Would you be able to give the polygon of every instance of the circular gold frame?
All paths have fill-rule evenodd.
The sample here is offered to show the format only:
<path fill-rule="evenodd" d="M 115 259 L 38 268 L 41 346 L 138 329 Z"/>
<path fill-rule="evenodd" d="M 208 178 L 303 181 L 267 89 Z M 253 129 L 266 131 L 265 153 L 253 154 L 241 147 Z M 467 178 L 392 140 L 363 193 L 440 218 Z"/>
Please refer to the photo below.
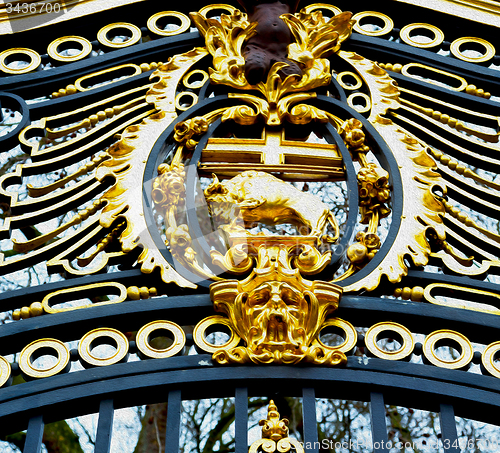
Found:
<path fill-rule="evenodd" d="M 68 347 L 61 341 L 54 339 L 39 339 L 26 346 L 21 352 L 19 359 L 19 367 L 24 374 L 32 378 L 44 378 L 56 375 L 64 371 L 68 366 L 70 358 L 70 353 Z M 43 348 L 54 349 L 57 353 L 57 360 L 55 364 L 48 368 L 43 370 L 40 370 L 32 366 L 31 358 L 34 353 Z"/>
<path fill-rule="evenodd" d="M 191 21 L 189 17 L 182 13 L 174 11 L 164 11 L 155 14 L 148 19 L 147 26 L 150 31 L 158 35 L 163 36 L 169 36 L 178 35 L 190 29 Z M 174 17 L 180 19 L 181 23 L 180 27 L 176 30 L 170 31 L 160 29 L 157 25 L 158 20 L 164 17 Z"/>
<path fill-rule="evenodd" d="M 455 40 L 451 43 L 450 48 L 450 52 L 456 57 L 461 60 L 468 62 L 476 63 L 480 63 L 488 61 L 494 57 L 496 53 L 496 49 L 490 42 L 480 38 L 472 37 L 463 37 Z M 485 52 L 482 56 L 478 57 L 469 57 L 463 54 L 459 47 L 466 43 L 473 43 L 481 45 L 485 48 Z"/>
<path fill-rule="evenodd" d="M 341 344 L 335 347 L 329 346 L 325 344 L 320 340 L 320 336 L 318 335 L 317 339 L 321 346 L 328 350 L 332 350 L 337 351 L 344 353 L 348 353 L 356 346 L 357 340 L 357 333 L 353 325 L 346 321 L 340 318 L 334 318 L 326 321 L 322 326 L 320 332 L 325 328 L 330 327 L 337 327 L 345 332 L 345 341 Z"/>
<path fill-rule="evenodd" d="M 370 97 L 364 93 L 358 92 L 356 93 L 352 93 L 352 94 L 348 96 L 347 101 L 348 105 L 355 110 L 360 113 L 364 113 L 370 111 L 372 106 Z M 354 104 L 354 100 L 356 97 L 360 97 L 364 99 L 366 101 L 366 105 L 363 107 L 357 106 Z"/>
<path fill-rule="evenodd" d="M 388 16 L 384 14 L 378 12 L 372 11 L 367 11 L 363 12 L 359 12 L 352 17 L 352 20 L 357 20 L 353 28 L 356 31 L 361 34 L 372 36 L 381 36 L 386 34 L 390 32 L 394 27 L 394 23 L 392 19 Z M 360 24 L 361 19 L 366 17 L 375 17 L 382 20 L 385 25 L 380 30 L 374 31 L 370 31 L 364 30 Z"/>
<path fill-rule="evenodd" d="M 359 76 L 355 73 L 350 71 L 344 71 L 342 72 L 337 74 L 336 81 L 340 84 L 342 88 L 349 90 L 356 90 L 362 87 L 363 83 L 363 82 Z M 342 79 L 347 76 L 352 77 L 356 80 L 356 84 L 354 85 L 349 85 L 345 83 Z"/>
<path fill-rule="evenodd" d="M 309 14 L 319 9 L 323 9 L 328 10 L 334 13 L 334 16 L 341 13 L 343 11 L 339 8 L 329 4 L 319 3 L 315 3 L 304 7 L 304 9 L 306 14 Z"/>
<path fill-rule="evenodd" d="M 41 56 L 35 51 L 31 49 L 27 48 L 13 48 L 4 51 L 0 53 L 0 70 L 5 73 L 18 75 L 28 73 L 32 71 L 37 69 L 41 63 Z M 32 61 L 26 67 L 18 69 L 13 69 L 7 66 L 5 61 L 10 55 L 20 54 L 27 55 Z"/>
<path fill-rule="evenodd" d="M 186 88 L 193 89 L 199 89 L 209 80 L 209 76 L 207 72 L 202 70 L 196 69 L 195 69 L 184 76 L 183 81 L 183 83 Z M 202 75 L 202 79 L 201 81 L 189 82 L 189 78 L 195 74 L 200 74 Z"/>
<path fill-rule="evenodd" d="M 103 45 L 112 48 L 121 48 L 128 47 L 135 44 L 140 41 L 142 34 L 141 30 L 136 26 L 132 24 L 128 23 L 120 22 L 107 25 L 99 30 L 97 37 L 98 41 Z M 128 30 L 132 32 L 132 37 L 128 40 L 121 43 L 115 43 L 108 39 L 107 35 L 111 30 L 123 28 Z"/>
<path fill-rule="evenodd" d="M 182 111 L 186 111 L 192 107 L 192 106 L 198 102 L 198 96 L 195 94 L 189 91 L 185 91 L 180 93 L 176 96 L 175 103 L 175 105 L 177 109 Z M 180 100 L 185 96 L 192 97 L 193 103 L 186 107 L 180 105 Z"/>
<path fill-rule="evenodd" d="M 51 42 L 48 47 L 47 52 L 49 56 L 53 59 L 57 61 L 66 62 L 72 62 L 80 60 L 85 58 L 91 53 L 92 49 L 92 44 L 86 39 L 82 37 L 78 36 L 67 36 L 58 38 Z M 78 54 L 71 56 L 65 56 L 60 54 L 57 49 L 62 44 L 68 42 L 76 42 L 82 46 L 82 50 Z"/>
<path fill-rule="evenodd" d="M 4 357 L 0 356 L 0 388 L 6 384 L 8 382 L 11 375 L 11 366 L 10 364 Z"/>
<path fill-rule="evenodd" d="M 469 340 L 463 334 L 449 330 L 444 329 L 442 330 L 434 331 L 425 338 L 423 345 L 423 353 L 426 359 L 432 364 L 436 366 L 451 369 L 461 369 L 467 367 L 470 363 L 473 357 L 473 349 Z M 449 340 L 457 342 L 462 350 L 460 357 L 458 359 L 451 361 L 441 360 L 435 353 L 434 345 L 441 340 Z"/>
<path fill-rule="evenodd" d="M 158 359 L 171 357 L 181 352 L 185 345 L 186 341 L 186 337 L 184 332 L 180 326 L 170 321 L 159 320 L 148 323 L 139 330 L 136 337 L 136 344 L 139 351 L 145 356 L 151 358 Z M 149 336 L 156 330 L 160 330 L 160 329 L 169 331 L 173 334 L 174 338 L 172 345 L 165 349 L 156 349 L 151 346 L 148 341 Z"/>
<path fill-rule="evenodd" d="M 204 319 L 196 325 L 193 331 L 193 337 L 196 345 L 202 350 L 212 354 L 221 350 L 234 348 L 240 343 L 240 338 L 233 330 L 229 321 L 221 316 L 215 315 Z M 221 345 L 215 345 L 207 342 L 205 335 L 205 331 L 210 327 L 218 324 L 223 325 L 229 328 L 231 335 L 229 340 L 225 343 Z"/>
<path fill-rule="evenodd" d="M 497 352 L 500 351 L 500 341 L 492 343 L 486 347 L 482 354 L 481 358 L 482 364 L 488 373 L 495 377 L 500 378 L 500 367 L 497 367 L 494 362 L 494 357 Z"/>
<path fill-rule="evenodd" d="M 388 360 L 403 360 L 410 357 L 415 347 L 415 342 L 412 333 L 404 326 L 400 324 L 392 322 L 382 322 L 374 325 L 369 329 L 365 335 L 365 344 L 369 351 L 376 357 Z M 377 339 L 380 334 L 387 331 L 390 332 L 396 332 L 403 339 L 403 344 L 397 351 L 386 351 L 380 348 L 377 343 Z"/>
<path fill-rule="evenodd" d="M 441 44 L 444 40 L 444 34 L 441 29 L 435 26 L 429 24 L 421 23 L 415 23 L 404 26 L 401 30 L 400 33 L 400 38 L 406 43 L 412 46 L 420 48 L 429 48 L 437 46 Z M 424 29 L 433 33 L 434 37 L 430 42 L 426 43 L 421 43 L 414 40 L 411 36 L 411 32 L 417 29 Z"/>
<path fill-rule="evenodd" d="M 87 364 L 93 366 L 107 366 L 115 364 L 125 359 L 129 351 L 129 344 L 128 340 L 124 334 L 117 330 L 109 328 L 99 328 L 91 331 L 84 335 L 80 341 L 78 347 L 78 351 L 81 359 Z M 107 338 L 113 340 L 116 344 L 116 351 L 112 356 L 105 358 L 100 358 L 93 355 L 91 347 L 93 341 L 100 339 L 102 340 Z M 109 342 L 104 342 L 111 345 Z"/>
<path fill-rule="evenodd" d="M 230 14 L 232 15 L 238 9 L 228 4 L 212 4 L 207 6 L 206 6 L 199 10 L 199 14 L 201 14 L 206 20 L 207 16 L 207 13 L 211 11 L 221 9 L 221 10 L 225 10 Z"/>

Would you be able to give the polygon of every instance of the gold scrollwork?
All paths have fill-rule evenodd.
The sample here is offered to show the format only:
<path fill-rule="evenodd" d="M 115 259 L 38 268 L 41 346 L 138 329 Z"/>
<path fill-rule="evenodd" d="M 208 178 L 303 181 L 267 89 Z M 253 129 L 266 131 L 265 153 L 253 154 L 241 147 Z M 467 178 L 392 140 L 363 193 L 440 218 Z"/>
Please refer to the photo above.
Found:
<path fill-rule="evenodd" d="M 490 42 L 480 38 L 474 37 L 463 37 L 455 40 L 451 43 L 450 48 L 451 53 L 457 58 L 464 61 L 474 63 L 480 63 L 488 61 L 495 56 L 496 50 L 494 46 Z M 479 53 L 479 55 L 467 55 L 462 50 L 462 46 L 469 47 L 473 50 Z"/>
<path fill-rule="evenodd" d="M 11 48 L 0 53 L 0 70 L 6 73 L 16 75 L 28 73 L 38 68 L 41 63 L 41 56 L 34 50 L 27 48 Z M 27 65 L 17 68 L 9 66 L 9 60 L 13 59 L 15 55 L 19 60 L 27 63 Z"/>
<path fill-rule="evenodd" d="M 205 18 L 205 19 L 209 17 L 209 13 L 213 11 L 224 11 L 229 14 L 234 15 L 237 10 L 234 6 L 226 4 L 217 4 L 219 3 L 215 4 L 208 5 L 199 10 L 199 14 Z"/>
<path fill-rule="evenodd" d="M 74 62 L 85 58 L 92 52 L 92 44 L 85 38 L 78 36 L 64 36 L 56 39 L 49 44 L 47 51 L 48 55 L 53 59 L 62 62 Z M 62 51 L 68 48 L 72 48 L 76 47 L 74 43 L 81 48 L 79 52 L 73 55 L 63 55 Z"/>
<path fill-rule="evenodd" d="M 136 337 L 136 344 L 140 354 L 148 358 L 158 359 L 171 357 L 181 352 L 185 346 L 186 340 L 185 334 L 181 327 L 171 321 L 159 320 L 148 323 L 139 330 Z M 156 337 L 161 336 L 161 331 L 166 331 L 173 336 L 172 344 L 166 348 L 158 349 L 151 345 L 151 340 Z"/>
<path fill-rule="evenodd" d="M 365 343 L 369 351 L 376 357 L 388 360 L 407 360 L 411 357 L 415 344 L 412 333 L 403 325 L 393 322 L 382 322 L 374 325 L 369 329 L 365 335 Z M 394 339 L 395 337 L 401 339 L 402 342 L 401 346 L 397 350 L 391 351 L 381 348 L 378 344 L 379 339 L 387 338 Z"/>
<path fill-rule="evenodd" d="M 158 35 L 163 36 L 170 36 L 177 35 L 189 30 L 191 22 L 188 16 L 182 13 L 174 11 L 164 11 L 155 14 L 148 19 L 147 26 L 150 31 Z M 180 24 L 178 28 L 173 30 L 167 30 L 163 29 L 158 26 L 158 21 L 164 18 L 175 18 L 179 20 Z"/>
<path fill-rule="evenodd" d="M 198 323 L 195 327 L 193 333 L 193 337 L 196 345 L 202 350 L 212 354 L 225 349 L 232 349 L 238 346 L 241 339 L 240 338 L 233 329 L 229 320 L 221 316 L 215 315 L 206 318 Z M 229 329 L 230 333 L 230 337 L 226 343 L 218 345 L 208 342 L 206 338 L 207 334 L 206 335 L 207 330 L 213 330 L 215 325 L 222 325 Z"/>
<path fill-rule="evenodd" d="M 78 352 L 84 366 L 105 366 L 112 365 L 127 359 L 129 350 L 129 343 L 127 337 L 118 330 L 109 328 L 99 328 L 91 331 L 83 336 L 78 345 Z M 92 353 L 96 346 L 103 344 L 108 345 L 115 348 L 115 352 L 105 357 L 100 357 Z"/>
<path fill-rule="evenodd" d="M 39 339 L 29 344 L 21 351 L 19 359 L 19 366 L 23 374 L 28 378 L 43 378 L 50 377 L 69 370 L 70 364 L 70 353 L 68 347 L 61 341 L 54 339 Z M 34 367 L 33 362 L 39 357 L 50 354 L 57 359 L 53 364 L 48 364 L 42 368 Z"/>
<path fill-rule="evenodd" d="M 500 349 L 500 341 L 489 344 L 483 352 L 481 357 L 482 365 L 488 374 L 497 378 L 500 378 L 500 368 L 497 364 L 496 358 Z"/>
<path fill-rule="evenodd" d="M 469 340 L 464 335 L 457 332 L 446 329 L 441 329 L 443 330 L 434 331 L 425 338 L 423 345 L 423 353 L 428 362 L 439 367 L 451 369 L 467 369 L 469 366 L 474 354 L 473 348 Z M 443 359 L 436 354 L 436 345 L 439 341 L 444 346 L 449 346 L 454 347 L 458 346 L 457 350 L 459 350 L 460 354 L 458 358 L 450 360 Z"/>
<path fill-rule="evenodd" d="M 423 23 L 414 23 L 407 25 L 401 29 L 400 34 L 401 39 L 406 43 L 412 46 L 422 48 L 430 48 L 435 47 L 439 45 L 443 42 L 444 38 L 444 34 L 442 30 L 435 26 L 429 24 Z M 413 38 L 413 32 L 418 31 L 422 35 L 430 39 L 428 42 L 422 42 Z M 432 38 L 428 36 L 432 34 Z"/>
<path fill-rule="evenodd" d="M 341 9 L 335 6 L 329 4 L 321 3 L 315 3 L 313 4 L 307 5 L 303 8 L 302 12 L 303 10 L 306 14 L 310 14 L 313 13 L 317 11 L 326 10 L 332 12 L 334 16 L 342 13 Z"/>
<path fill-rule="evenodd" d="M 352 324 L 342 319 L 338 318 L 332 318 L 323 323 L 321 327 L 320 334 L 317 341 L 327 350 L 337 350 L 341 352 L 346 354 L 350 352 L 356 345 L 358 336 L 356 330 Z M 336 346 L 331 346 L 327 345 L 321 341 L 321 333 L 324 329 L 334 328 L 344 330 L 344 341 L 340 344 Z"/>
<path fill-rule="evenodd" d="M 336 78 L 337 82 L 345 89 L 350 90 L 356 90 L 362 87 L 363 83 L 363 82 L 359 76 L 355 73 L 351 71 L 344 71 L 340 73 L 338 73 Z M 350 79 L 348 78 L 353 78 L 355 83 L 351 84 L 345 81 L 345 79 Z"/>
<path fill-rule="evenodd" d="M 115 48 L 115 49 L 127 47 L 135 44 L 140 41 L 142 34 L 140 28 L 132 24 L 123 22 L 118 22 L 107 25 L 99 30 L 97 37 L 98 41 L 103 45 L 110 48 Z M 108 34 L 111 32 L 115 32 L 119 30 L 124 30 L 124 29 L 128 31 L 131 35 L 128 39 L 122 42 L 114 42 L 109 38 Z"/>
<path fill-rule="evenodd" d="M 392 31 L 394 27 L 394 23 L 392 19 L 388 16 L 382 13 L 373 11 L 366 11 L 355 14 L 352 18 L 356 23 L 353 28 L 357 32 L 365 35 L 374 36 L 382 36 Z M 381 27 L 375 24 L 378 29 L 373 30 L 369 30 L 363 27 L 364 19 L 368 18 L 375 18 L 375 22 L 382 21 L 384 25 Z"/>
<path fill-rule="evenodd" d="M 0 356 L 0 388 L 7 384 L 11 377 L 11 366 L 10 364 L 4 357 Z"/>

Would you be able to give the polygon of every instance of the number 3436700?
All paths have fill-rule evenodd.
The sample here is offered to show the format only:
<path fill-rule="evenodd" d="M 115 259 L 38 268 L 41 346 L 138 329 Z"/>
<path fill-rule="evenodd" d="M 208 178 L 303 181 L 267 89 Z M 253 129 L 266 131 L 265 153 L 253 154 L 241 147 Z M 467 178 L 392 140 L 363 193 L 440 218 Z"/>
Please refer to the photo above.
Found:
<path fill-rule="evenodd" d="M 5 6 L 7 14 L 25 14 L 32 13 L 30 14 L 54 13 L 58 13 L 62 11 L 62 7 L 60 3 L 15 3 L 17 4 L 10 3 L 6 3 Z"/>

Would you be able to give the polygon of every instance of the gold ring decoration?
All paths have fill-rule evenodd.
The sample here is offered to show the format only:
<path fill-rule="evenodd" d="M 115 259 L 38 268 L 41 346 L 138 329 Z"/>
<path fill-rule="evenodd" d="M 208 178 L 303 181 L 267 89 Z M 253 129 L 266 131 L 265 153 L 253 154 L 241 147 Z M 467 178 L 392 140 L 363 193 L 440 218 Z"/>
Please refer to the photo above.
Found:
<path fill-rule="evenodd" d="M 495 364 L 495 358 L 496 354 L 500 351 L 500 341 L 489 344 L 483 352 L 481 358 L 482 364 L 487 373 L 495 377 L 500 378 L 500 367 Z"/>
<path fill-rule="evenodd" d="M 164 11 L 155 14 L 148 19 L 147 26 L 150 31 L 158 35 L 163 36 L 170 36 L 177 35 L 189 30 L 191 23 L 189 17 L 182 13 L 173 11 Z M 158 20 L 169 17 L 173 17 L 179 19 L 180 23 L 179 27 L 174 30 L 167 30 L 163 29 L 158 26 Z"/>
<path fill-rule="evenodd" d="M 28 73 L 36 69 L 40 66 L 41 62 L 41 56 L 35 51 L 31 49 L 27 48 L 15 48 L 7 50 L 0 53 L 0 71 L 10 74 L 16 74 L 16 75 Z M 12 68 L 8 66 L 9 62 L 13 55 L 22 55 L 24 59 L 21 59 L 29 64 L 27 66 L 20 68 Z"/>
<path fill-rule="evenodd" d="M 83 360 L 82 365 L 85 366 L 106 366 L 115 364 L 121 361 L 125 361 L 128 355 L 129 349 L 129 343 L 127 337 L 122 333 L 117 330 L 109 328 L 98 328 L 84 335 L 80 341 L 78 347 L 78 351 L 81 358 Z M 103 358 L 98 357 L 92 353 L 93 348 L 102 344 L 114 346 L 116 350 L 115 353 L 107 357 Z"/>
<path fill-rule="evenodd" d="M 208 73 L 205 71 L 197 69 L 189 72 L 183 79 L 184 86 L 190 89 L 198 89 L 202 87 L 208 81 L 209 77 Z"/>
<path fill-rule="evenodd" d="M 352 93 L 352 94 L 348 96 L 347 101 L 348 105 L 360 113 L 364 113 L 370 111 L 371 107 L 371 100 L 369 96 L 364 93 L 356 92 L 358 93 Z M 361 98 L 365 101 L 365 105 L 363 106 L 357 104 L 353 101 L 357 98 Z"/>
<path fill-rule="evenodd" d="M 198 97 L 197 95 L 193 93 L 188 91 L 185 91 L 180 93 L 176 96 L 175 103 L 176 107 L 178 110 L 185 111 L 192 107 L 192 106 L 198 102 Z M 182 106 L 181 101 L 184 97 L 190 97 L 192 101 L 189 105 L 183 105 Z"/>
<path fill-rule="evenodd" d="M 356 74 L 350 71 L 345 71 L 338 74 L 336 79 L 339 84 L 345 89 L 350 90 L 355 90 L 360 89 L 363 83 L 360 77 Z M 349 78 L 350 77 L 354 78 L 355 83 L 353 84 L 349 84 L 343 79 L 345 78 Z"/>
<path fill-rule="evenodd" d="M 338 351 L 344 353 L 348 353 L 356 346 L 357 340 L 357 333 L 353 325 L 346 321 L 342 319 L 338 318 L 334 318 L 328 320 L 323 324 L 320 332 L 325 329 L 332 328 L 338 328 L 344 331 L 344 342 L 339 345 L 335 346 L 330 346 L 322 342 L 320 336 L 318 336 L 318 341 L 325 349 Z"/>
<path fill-rule="evenodd" d="M 149 323 L 141 328 L 138 332 L 136 338 L 136 344 L 138 349 L 144 357 L 158 359 L 171 357 L 181 352 L 185 345 L 186 341 L 185 333 L 180 326 L 170 321 L 158 320 Z M 158 331 L 162 330 L 167 331 L 174 335 L 173 342 L 168 348 L 162 349 L 157 349 L 151 346 L 150 339 L 154 338 L 161 335 Z"/>
<path fill-rule="evenodd" d="M 203 16 L 206 20 L 208 18 L 207 14 L 213 11 L 225 10 L 225 12 L 231 15 L 234 14 L 237 9 L 234 7 L 230 5 L 226 4 L 213 4 L 206 6 L 199 10 L 199 14 Z"/>
<path fill-rule="evenodd" d="M 11 376 L 11 366 L 10 364 L 4 357 L 0 356 L 0 388 L 6 384 L 7 384 Z"/>
<path fill-rule="evenodd" d="M 54 339 L 39 339 L 26 346 L 21 352 L 19 360 L 19 366 L 23 374 L 29 378 L 43 378 L 50 377 L 69 370 L 70 364 L 70 353 L 68 347 L 61 341 Z M 35 360 L 44 355 L 51 355 L 58 358 L 53 365 L 40 369 L 33 366 Z"/>
<path fill-rule="evenodd" d="M 116 71 L 117 73 L 110 77 L 110 81 L 105 84 L 113 83 L 113 79 L 120 77 L 123 79 L 135 76 L 143 73 L 139 65 L 129 63 L 121 65 L 111 68 L 103 70 L 84 76 L 76 80 L 75 85 L 78 91 L 84 91 L 91 90 L 93 87 L 92 83 L 85 87 L 81 83 L 95 77 L 98 77 L 105 74 L 111 73 Z M 123 74 L 129 72 L 131 74 Z M 99 85 L 103 86 L 104 84 Z"/>
<path fill-rule="evenodd" d="M 412 46 L 422 48 L 429 48 L 437 46 L 441 44 L 444 40 L 444 34 L 441 29 L 435 26 L 429 24 L 421 23 L 415 23 L 404 26 L 401 30 L 400 35 L 401 39 L 406 43 Z M 416 40 L 411 34 L 416 30 L 420 31 L 420 34 L 425 37 L 431 40 L 423 43 Z"/>
<path fill-rule="evenodd" d="M 372 11 L 366 11 L 355 14 L 351 19 L 356 21 L 356 23 L 353 27 L 354 30 L 361 34 L 372 36 L 381 36 L 386 34 L 390 32 L 394 28 L 394 24 L 392 19 L 388 16 L 384 14 L 378 12 Z M 366 18 L 376 18 L 384 23 L 383 27 L 379 27 L 379 30 L 368 30 L 364 29 L 361 22 Z"/>
<path fill-rule="evenodd" d="M 329 4 L 319 3 L 315 3 L 304 7 L 304 9 L 306 14 L 309 14 L 317 10 L 327 10 L 332 12 L 334 16 L 341 13 L 343 11 L 339 8 Z"/>
<path fill-rule="evenodd" d="M 450 51 L 455 57 L 467 62 L 480 63 L 488 61 L 495 56 L 496 50 L 494 46 L 489 42 L 483 39 L 474 37 L 462 37 L 453 41 L 450 46 Z M 476 57 L 465 55 L 461 49 L 462 45 L 467 45 L 473 48 L 470 50 L 477 50 L 481 55 Z"/>
<path fill-rule="evenodd" d="M 75 307 L 59 308 L 53 308 L 53 306 L 59 304 L 79 299 L 80 298 L 92 297 L 95 295 L 103 295 L 103 291 L 107 291 L 107 294 L 118 293 L 118 298 L 113 300 L 99 303 L 105 305 L 120 303 L 127 299 L 127 288 L 122 284 L 115 282 L 107 282 L 103 283 L 92 284 L 55 291 L 45 296 L 41 304 L 45 312 L 51 314 L 72 311 L 76 309 L 88 308 L 97 304 L 91 303 Z M 77 295 L 74 293 L 81 293 Z"/>
<path fill-rule="evenodd" d="M 464 335 L 447 329 L 442 330 L 434 331 L 425 338 L 423 345 L 423 353 L 428 362 L 436 366 L 451 369 L 467 369 L 473 357 L 473 349 L 471 343 Z M 435 346 L 437 342 L 442 342 L 444 346 L 452 346 L 454 343 L 458 345 L 461 352 L 459 358 L 452 360 L 443 360 L 436 355 Z"/>
<path fill-rule="evenodd" d="M 142 33 L 140 29 L 136 26 L 132 24 L 128 23 L 120 22 L 110 24 L 100 29 L 97 35 L 97 39 L 101 44 L 110 48 L 122 48 L 130 46 L 135 44 L 140 41 Z M 115 31 L 120 29 L 125 29 L 131 32 L 132 36 L 127 40 L 123 42 L 113 42 L 108 36 L 109 32 Z"/>
<path fill-rule="evenodd" d="M 214 315 L 206 318 L 198 323 L 195 327 L 193 333 L 193 337 L 196 345 L 204 351 L 212 354 L 220 350 L 236 348 L 235 347 L 239 344 L 240 340 L 239 336 L 234 332 L 228 319 L 218 315 Z M 205 332 L 213 326 L 222 325 L 227 327 L 231 333 L 229 340 L 225 343 L 221 345 L 217 345 L 210 343 L 206 340 Z"/>
<path fill-rule="evenodd" d="M 92 50 L 92 44 L 85 38 L 78 36 L 64 36 L 66 37 L 57 38 L 49 44 L 47 51 L 48 55 L 54 60 L 67 63 L 80 60 L 88 56 Z M 71 43 L 75 43 L 82 48 L 76 55 L 62 55 L 62 51 L 76 47 Z"/>
<path fill-rule="evenodd" d="M 392 322 L 382 322 L 374 325 L 369 329 L 365 335 L 365 344 L 373 356 L 383 359 L 390 360 L 402 360 L 409 359 L 414 349 L 415 343 L 412 333 L 404 326 L 400 324 Z M 392 351 L 388 351 L 380 348 L 377 342 L 379 339 L 386 338 L 394 338 L 394 333 L 401 338 L 402 344 L 399 349 Z"/>
<path fill-rule="evenodd" d="M 435 85 L 442 86 L 445 84 L 451 89 L 457 91 L 462 91 L 468 86 L 467 82 L 464 78 L 448 72 L 417 63 L 408 63 L 402 67 L 401 72 L 402 75 L 419 80 L 425 79 L 424 81 Z M 448 83 L 443 82 L 443 76 L 453 79 Z M 410 69 L 417 70 L 412 73 L 411 74 Z M 453 81 L 458 81 L 459 83 L 452 84 Z M 437 76 L 431 73 L 439 74 Z"/>

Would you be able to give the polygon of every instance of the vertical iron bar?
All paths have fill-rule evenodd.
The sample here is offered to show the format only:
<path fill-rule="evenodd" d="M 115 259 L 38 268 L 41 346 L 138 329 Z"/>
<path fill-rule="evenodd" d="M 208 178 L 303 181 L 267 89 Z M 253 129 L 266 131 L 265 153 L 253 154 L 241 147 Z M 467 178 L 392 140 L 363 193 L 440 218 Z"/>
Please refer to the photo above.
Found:
<path fill-rule="evenodd" d="M 41 449 L 42 440 L 43 436 L 44 426 L 43 416 L 39 415 L 31 418 L 29 422 L 23 453 L 40 453 Z"/>
<path fill-rule="evenodd" d="M 181 390 L 174 390 L 169 392 L 168 396 L 167 419 L 165 446 L 165 453 L 179 453 L 180 422 L 181 412 Z"/>
<path fill-rule="evenodd" d="M 458 443 L 458 439 L 457 430 L 453 406 L 449 404 L 440 404 L 440 415 L 441 437 L 443 443 L 444 451 L 447 453 L 460 453 L 460 449 Z"/>
<path fill-rule="evenodd" d="M 303 388 L 303 414 L 304 436 L 304 444 L 306 453 L 318 453 L 319 449 L 318 433 L 318 429 L 316 415 L 316 409 L 315 388 Z"/>
<path fill-rule="evenodd" d="M 248 390 L 245 386 L 244 388 L 236 388 L 235 393 L 235 453 L 248 453 Z"/>
<path fill-rule="evenodd" d="M 371 426 L 372 430 L 373 452 L 376 453 L 389 453 L 388 444 L 388 438 L 386 418 L 386 411 L 383 394 L 378 392 L 371 392 L 370 397 L 370 404 Z"/>
<path fill-rule="evenodd" d="M 110 449 L 114 415 L 114 403 L 112 399 L 107 399 L 100 402 L 98 423 L 96 436 L 96 440 L 94 452 L 97 453 L 109 453 Z"/>

